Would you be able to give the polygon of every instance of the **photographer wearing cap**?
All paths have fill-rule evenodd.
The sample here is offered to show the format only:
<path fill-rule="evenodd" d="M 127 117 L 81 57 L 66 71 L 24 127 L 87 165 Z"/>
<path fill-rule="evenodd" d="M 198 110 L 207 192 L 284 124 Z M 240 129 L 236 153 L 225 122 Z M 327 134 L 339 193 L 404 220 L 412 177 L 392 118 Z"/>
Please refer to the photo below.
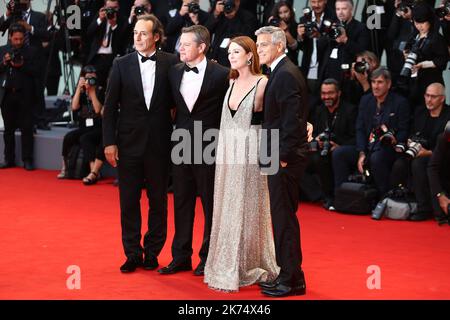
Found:
<path fill-rule="evenodd" d="M 187 27 L 194 25 L 205 25 L 209 17 L 208 13 L 200 9 L 199 0 L 184 0 L 180 10 L 176 11 L 175 15 L 169 18 L 166 28 L 167 41 L 166 46 L 166 51 L 173 53 L 179 53 L 180 40 L 181 33 L 182 28 Z"/>
<path fill-rule="evenodd" d="M 105 5 L 99 11 L 98 16 L 90 25 L 87 31 L 87 37 L 91 39 L 91 48 L 87 59 L 87 63 L 95 66 L 97 72 L 98 82 L 100 86 L 106 86 L 106 80 L 113 61 L 116 56 L 123 54 L 125 47 L 123 40 L 127 25 L 127 21 L 120 19 L 118 15 L 119 9 L 119 0 L 105 0 Z"/>
<path fill-rule="evenodd" d="M 381 197 L 390 189 L 390 175 L 393 163 L 398 156 L 393 147 L 398 143 L 405 143 L 409 133 L 410 108 L 407 99 L 391 91 L 391 77 L 389 71 L 383 66 L 371 72 L 371 93 L 363 96 L 360 102 L 356 124 L 356 147 L 340 148 L 333 153 L 333 164 L 335 175 L 335 187 L 339 187 L 355 169 L 355 164 L 360 174 L 366 174 L 367 168 Z"/>
<path fill-rule="evenodd" d="M 433 210 L 432 205 L 432 196 L 430 192 L 426 170 L 432 156 L 436 143 L 438 135 L 443 131 L 448 120 L 450 120 L 450 109 L 445 103 L 445 87 L 439 83 L 433 83 L 427 87 L 424 98 L 425 100 L 425 107 L 421 106 L 416 107 L 409 138 L 406 145 L 399 146 L 397 151 L 401 151 L 403 156 L 395 161 L 393 172 L 395 172 L 394 185 L 408 185 L 408 176 L 411 171 L 412 186 L 418 206 L 416 214 L 410 216 L 410 220 L 417 221 L 421 221 L 430 218 Z"/>
<path fill-rule="evenodd" d="M 423 99 L 425 91 L 428 85 L 436 82 L 444 84 L 443 77 L 443 71 L 445 70 L 449 57 L 448 49 L 444 38 L 438 32 L 438 26 L 436 22 L 437 19 L 431 7 L 424 2 L 420 2 L 413 7 L 412 12 L 413 19 L 416 30 L 412 33 L 404 51 L 404 64 L 400 73 L 400 85 L 409 95 L 409 99 L 413 106 L 422 105 L 424 101 Z"/>
<path fill-rule="evenodd" d="M 450 224 L 449 213 L 450 201 L 449 197 L 450 193 L 450 166 L 448 165 L 450 162 L 450 122 L 448 122 L 443 133 L 438 137 L 436 147 L 433 152 L 428 168 L 428 176 L 431 189 L 432 199 L 434 211 L 436 215 L 436 219 L 439 224 L 446 223 Z"/>
<path fill-rule="evenodd" d="M 7 45 L 0 47 L 0 103 L 2 115 L 4 122 L 4 142 L 5 146 L 4 153 L 4 163 L 0 165 L 0 168 L 6 168 L 15 167 L 15 133 L 16 129 L 21 129 L 22 159 L 26 170 L 33 170 L 33 107 L 34 83 L 39 74 L 39 70 L 38 63 L 36 59 L 36 49 L 30 46 L 24 46 L 24 40 L 26 31 L 22 24 L 16 23 L 9 26 L 9 42 Z"/>
<path fill-rule="evenodd" d="M 257 20 L 251 13 L 244 9 L 240 8 L 240 0 L 217 0 L 212 8 L 207 21 L 205 25 L 211 33 L 213 41 L 212 41 L 210 51 L 207 57 L 216 61 L 224 66 L 230 67 L 230 64 L 228 58 L 228 46 L 232 37 L 245 35 L 254 38 L 254 32 L 257 28 Z"/>

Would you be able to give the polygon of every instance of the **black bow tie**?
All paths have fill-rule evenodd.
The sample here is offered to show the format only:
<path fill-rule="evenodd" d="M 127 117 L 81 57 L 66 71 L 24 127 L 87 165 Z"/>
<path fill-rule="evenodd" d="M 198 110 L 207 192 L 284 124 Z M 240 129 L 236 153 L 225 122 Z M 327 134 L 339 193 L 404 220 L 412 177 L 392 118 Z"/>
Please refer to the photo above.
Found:
<path fill-rule="evenodd" d="M 199 72 L 198 68 L 196 67 L 191 67 L 193 68 L 189 67 L 186 63 L 184 69 L 187 73 L 188 72 L 192 71 L 198 74 Z"/>
<path fill-rule="evenodd" d="M 148 60 L 155 61 L 156 61 L 156 54 L 151 55 L 153 56 L 148 57 L 144 56 L 138 52 L 138 53 L 141 57 L 141 62 L 144 63 Z"/>

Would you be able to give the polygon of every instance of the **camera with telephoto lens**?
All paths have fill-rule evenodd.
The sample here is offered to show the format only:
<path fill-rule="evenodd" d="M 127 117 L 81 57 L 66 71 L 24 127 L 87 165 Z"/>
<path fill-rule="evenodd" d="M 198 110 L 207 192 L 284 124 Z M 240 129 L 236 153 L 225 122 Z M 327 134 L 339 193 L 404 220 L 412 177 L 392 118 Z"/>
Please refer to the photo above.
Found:
<path fill-rule="evenodd" d="M 435 9 L 435 13 L 438 18 L 442 19 L 446 16 L 450 14 L 450 1 L 446 1 L 443 7 L 440 7 Z"/>
<path fill-rule="evenodd" d="M 344 24 L 338 23 L 339 24 L 334 24 L 329 20 L 324 20 L 323 23 L 323 31 L 322 33 L 330 38 L 330 39 L 335 40 L 340 36 L 342 35 L 342 28 L 344 28 Z"/>
<path fill-rule="evenodd" d="M 309 7 L 305 7 L 303 10 L 304 23 L 303 24 L 305 28 L 305 35 L 309 38 L 313 38 L 314 34 L 314 33 L 319 31 L 315 22 L 312 21 L 312 9 Z"/>
<path fill-rule="evenodd" d="M 134 9 L 134 14 L 137 16 L 139 16 L 147 13 L 147 10 L 145 6 L 136 6 Z"/>
<path fill-rule="evenodd" d="M 93 86 L 97 85 L 97 78 L 95 77 L 87 77 L 85 80 L 87 84 L 90 84 L 88 85 Z"/>
<path fill-rule="evenodd" d="M 401 70 L 400 75 L 400 76 L 409 77 L 411 76 L 413 66 L 417 63 L 418 59 L 419 56 L 417 51 L 416 48 L 412 48 L 410 52 L 408 54 L 405 60 L 405 62 Z"/>
<path fill-rule="evenodd" d="M 426 139 L 423 138 L 419 132 L 414 135 L 414 136 L 409 139 L 408 138 L 407 148 L 405 152 L 406 155 L 411 158 L 416 158 L 418 154 L 422 148 L 426 148 L 428 143 Z"/>
<path fill-rule="evenodd" d="M 107 18 L 108 19 L 110 20 L 115 18 L 117 13 L 118 13 L 118 10 L 114 8 L 108 7 L 109 8 L 105 8 L 105 10 Z"/>
<path fill-rule="evenodd" d="M 188 12 L 194 14 L 198 14 L 200 11 L 200 5 L 198 3 L 194 2 L 189 2 L 187 6 L 188 6 Z"/>
<path fill-rule="evenodd" d="M 372 133 L 373 135 L 373 141 L 379 140 L 382 143 L 386 145 L 392 145 L 395 140 L 395 134 L 393 130 L 388 129 L 386 125 L 383 124 L 373 129 Z"/>
<path fill-rule="evenodd" d="M 359 61 L 355 62 L 354 67 L 354 71 L 358 73 L 363 74 L 369 70 L 370 66 L 368 62 L 364 59 L 361 61 Z"/>
<path fill-rule="evenodd" d="M 10 63 L 15 64 L 19 64 L 23 63 L 23 56 L 18 49 L 14 49 L 11 53 L 10 51 Z"/>

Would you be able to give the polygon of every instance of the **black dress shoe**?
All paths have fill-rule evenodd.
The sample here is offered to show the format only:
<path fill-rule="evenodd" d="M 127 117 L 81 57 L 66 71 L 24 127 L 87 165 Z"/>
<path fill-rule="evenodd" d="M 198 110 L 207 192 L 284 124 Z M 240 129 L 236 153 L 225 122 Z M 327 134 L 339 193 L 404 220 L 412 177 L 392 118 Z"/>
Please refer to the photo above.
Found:
<path fill-rule="evenodd" d="M 197 276 L 202 276 L 204 275 L 205 263 L 206 262 L 200 262 L 199 264 L 194 271 L 194 275 Z"/>
<path fill-rule="evenodd" d="M 263 290 L 266 289 L 271 289 L 275 287 L 280 283 L 280 279 L 278 278 L 277 277 L 274 281 L 268 282 L 259 282 L 258 284 Z"/>
<path fill-rule="evenodd" d="M 174 274 L 181 271 L 188 271 L 192 270 L 192 265 L 190 262 L 182 263 L 175 263 L 172 261 L 168 266 L 160 269 L 158 271 L 160 274 L 165 275 L 170 274 Z"/>
<path fill-rule="evenodd" d="M 146 270 L 153 270 L 157 268 L 159 266 L 157 258 L 152 256 L 145 256 L 143 264 L 143 268 Z"/>
<path fill-rule="evenodd" d="M 27 160 L 25 161 L 24 162 L 24 166 L 25 170 L 30 171 L 35 170 L 35 168 L 32 162 L 33 161 Z"/>
<path fill-rule="evenodd" d="M 305 284 L 301 284 L 293 287 L 288 286 L 281 283 L 271 289 L 263 289 L 262 292 L 265 295 L 271 297 L 283 297 L 300 295 L 304 295 L 306 292 L 306 286 Z"/>
<path fill-rule="evenodd" d="M 6 163 L 1 163 L 0 165 L 0 169 L 4 169 L 16 167 L 16 164 L 12 162 L 4 162 Z"/>
<path fill-rule="evenodd" d="M 120 271 L 123 273 L 130 273 L 135 271 L 137 267 L 141 267 L 143 265 L 142 260 L 135 258 L 127 258 L 126 262 L 120 267 Z"/>

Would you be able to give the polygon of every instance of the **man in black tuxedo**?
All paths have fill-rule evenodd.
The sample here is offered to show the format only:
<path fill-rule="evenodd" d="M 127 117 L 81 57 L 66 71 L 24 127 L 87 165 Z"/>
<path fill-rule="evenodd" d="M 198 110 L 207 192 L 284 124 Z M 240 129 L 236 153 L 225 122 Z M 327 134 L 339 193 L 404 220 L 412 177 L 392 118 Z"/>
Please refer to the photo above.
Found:
<path fill-rule="evenodd" d="M 33 170 L 33 111 L 30 97 L 34 94 L 34 82 L 39 73 L 38 64 L 36 61 L 36 53 L 34 47 L 24 47 L 25 29 L 21 24 L 15 23 L 9 29 L 9 43 L 5 46 L 0 47 L 0 103 L 2 115 L 4 122 L 5 163 L 1 164 L 0 168 L 7 168 L 15 166 L 15 130 L 21 128 L 22 156 L 25 169 L 29 170 Z"/>
<path fill-rule="evenodd" d="M 103 135 L 106 159 L 114 167 L 118 166 L 120 202 L 121 210 L 122 240 L 127 261 L 120 268 L 122 272 L 131 272 L 143 264 L 144 268 L 148 270 L 156 269 L 158 265 L 157 258 L 166 240 L 167 226 L 167 197 L 168 175 L 170 160 L 170 137 L 172 129 L 170 111 L 173 101 L 168 80 L 168 69 L 177 62 L 176 56 L 156 50 L 163 35 L 163 28 L 159 20 L 154 15 L 143 15 L 138 18 L 134 33 L 135 52 L 115 60 L 108 83 L 104 107 L 103 126 Z M 140 205 L 141 189 L 144 184 L 149 202 L 148 230 L 144 237 L 144 247 L 141 246 L 141 214 Z M 142 258 L 143 252 L 145 256 L 143 263 Z"/>
<path fill-rule="evenodd" d="M 172 152 L 173 174 L 175 233 L 172 245 L 172 252 L 173 260 L 168 266 L 159 270 L 160 274 L 171 274 L 192 269 L 191 257 L 193 252 L 192 247 L 193 224 L 195 212 L 196 196 L 200 195 L 205 216 L 203 242 L 199 253 L 200 263 L 194 271 L 194 275 L 202 275 L 207 258 L 212 220 L 215 165 L 202 157 L 206 144 L 195 139 L 209 129 L 218 129 L 220 124 L 220 118 L 224 97 L 228 88 L 228 69 L 214 62 L 209 61 L 205 56 L 210 44 L 210 36 L 206 27 L 199 25 L 183 28 L 180 40 L 180 59 L 183 63 L 178 64 L 170 70 L 169 76 L 176 107 L 176 132 L 187 132 L 191 139 L 191 143 L 184 140 L 178 143 L 184 146 L 183 152 L 190 148 L 191 156 L 175 154 L 175 146 Z M 194 146 L 200 145 L 199 151 Z"/>
<path fill-rule="evenodd" d="M 47 63 L 42 43 L 49 40 L 49 34 L 47 30 L 47 20 L 45 14 L 32 10 L 30 5 L 31 0 L 20 0 L 20 8 L 15 8 L 8 6 L 5 15 L 0 16 L 0 31 L 5 32 L 13 22 L 20 23 L 25 29 L 24 46 L 27 47 L 29 46 L 34 47 L 34 53 L 36 56 L 36 62 L 39 67 L 39 74 L 34 80 L 34 97 L 30 102 L 34 104 L 33 117 L 34 124 L 36 124 L 38 129 L 50 130 L 50 128 L 46 122 L 44 113 L 45 111 L 45 98 L 44 96 L 45 86 L 44 82 L 45 70 Z"/>
<path fill-rule="evenodd" d="M 272 137 L 275 133 L 279 131 L 279 149 L 273 151 L 278 152 L 280 169 L 274 174 L 268 175 L 268 184 L 277 263 L 280 268 L 280 273 L 277 279 L 273 282 L 261 284 L 263 294 L 273 297 L 280 297 L 305 294 L 306 286 L 303 272 L 301 268 L 302 256 L 300 240 L 300 229 L 296 214 L 298 205 L 299 183 L 307 162 L 308 139 L 307 130 L 307 87 L 304 79 L 297 66 L 292 63 L 284 54 L 286 47 L 286 39 L 285 34 L 280 28 L 269 26 L 256 30 L 258 54 L 260 58 L 260 62 L 270 68 L 270 74 L 264 97 L 264 116 L 263 129 L 267 130 L 268 137 Z M 267 140 L 267 149 L 272 150 L 272 139 Z M 263 140 L 262 150 L 265 148 Z M 275 156 L 271 154 L 272 161 Z"/>
<path fill-rule="evenodd" d="M 112 65 L 114 58 L 119 55 L 123 54 L 125 49 L 124 38 L 127 26 L 127 21 L 118 15 L 119 9 L 119 4 L 118 0 L 105 0 L 105 6 L 100 9 L 97 18 L 92 21 L 86 32 L 88 38 L 91 42 L 91 48 L 87 60 L 87 64 L 91 64 L 96 67 L 99 85 L 104 86 L 107 80 L 108 74 Z"/>

